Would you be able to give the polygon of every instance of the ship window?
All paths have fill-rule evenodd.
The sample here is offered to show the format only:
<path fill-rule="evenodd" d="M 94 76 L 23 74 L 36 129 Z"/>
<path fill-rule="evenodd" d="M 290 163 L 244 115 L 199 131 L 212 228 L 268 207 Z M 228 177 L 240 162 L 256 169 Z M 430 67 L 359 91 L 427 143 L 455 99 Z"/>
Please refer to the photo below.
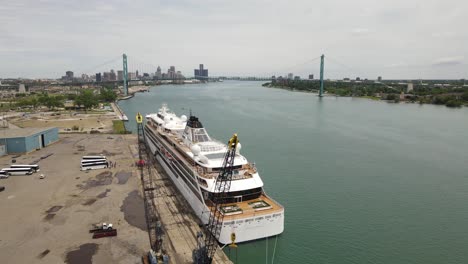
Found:
<path fill-rule="evenodd" d="M 222 167 L 217 167 L 219 168 L 212 168 L 212 170 L 213 172 L 217 172 L 222 170 Z M 238 166 L 233 166 L 232 169 L 234 170 L 241 169 L 242 167 L 242 165 L 236 165 Z M 211 154 L 206 154 L 208 155 L 204 155 L 207 156 Z"/>
<path fill-rule="evenodd" d="M 224 158 L 225 154 L 224 151 L 223 153 L 219 153 L 205 154 L 205 156 L 209 159 L 220 159 Z"/>
<path fill-rule="evenodd" d="M 193 142 L 205 142 L 210 141 L 210 139 L 206 132 L 204 128 L 200 128 L 202 129 L 193 129 Z"/>

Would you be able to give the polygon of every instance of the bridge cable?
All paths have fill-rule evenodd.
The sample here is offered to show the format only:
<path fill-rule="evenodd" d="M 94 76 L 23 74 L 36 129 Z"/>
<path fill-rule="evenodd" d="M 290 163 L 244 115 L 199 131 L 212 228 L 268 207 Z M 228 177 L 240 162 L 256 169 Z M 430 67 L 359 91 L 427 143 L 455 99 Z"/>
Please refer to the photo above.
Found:
<path fill-rule="evenodd" d="M 296 64 L 288 67 L 287 68 L 283 68 L 275 71 L 268 72 L 270 76 L 272 74 L 278 75 L 278 73 L 280 73 L 279 75 L 281 75 L 280 71 L 281 72 L 287 72 L 298 67 L 306 65 L 319 59 L 320 59 L 321 56 L 319 56 L 308 60 L 301 63 Z"/>
<path fill-rule="evenodd" d="M 97 69 L 101 67 L 105 66 L 111 63 L 121 59 L 123 57 L 119 56 L 118 57 L 114 58 L 91 68 L 90 69 L 85 71 L 81 71 L 81 73 L 88 74 L 93 72 Z"/>

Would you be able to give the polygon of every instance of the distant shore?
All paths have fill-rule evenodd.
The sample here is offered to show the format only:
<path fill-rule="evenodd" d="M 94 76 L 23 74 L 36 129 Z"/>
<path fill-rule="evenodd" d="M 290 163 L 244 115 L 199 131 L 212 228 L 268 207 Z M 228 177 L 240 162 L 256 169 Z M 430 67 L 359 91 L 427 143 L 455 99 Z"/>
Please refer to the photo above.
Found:
<path fill-rule="evenodd" d="M 360 98 L 383 101 L 394 103 L 404 102 L 413 103 L 425 104 L 444 105 L 448 107 L 459 108 L 464 106 L 468 106 L 468 85 L 453 84 L 451 85 L 432 84 L 414 85 L 412 84 L 405 86 L 400 83 L 397 85 L 393 84 L 370 82 L 360 82 L 356 83 L 344 82 L 335 82 L 327 81 L 325 87 L 325 96 L 350 97 Z M 295 92 L 319 93 L 319 81 L 302 81 L 282 80 L 265 83 L 261 86 L 272 88 L 282 89 Z"/>

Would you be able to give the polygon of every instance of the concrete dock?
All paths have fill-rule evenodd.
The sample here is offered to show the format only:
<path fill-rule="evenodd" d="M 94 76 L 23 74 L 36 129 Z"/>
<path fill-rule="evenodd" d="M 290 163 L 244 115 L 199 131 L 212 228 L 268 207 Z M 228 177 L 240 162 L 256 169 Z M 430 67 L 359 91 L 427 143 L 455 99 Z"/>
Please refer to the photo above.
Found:
<path fill-rule="evenodd" d="M 180 194 L 158 163 L 152 163 L 151 176 L 155 187 L 154 194 L 154 203 L 157 211 L 156 214 L 162 223 L 164 232 L 163 237 L 163 247 L 171 258 L 172 263 L 193 263 L 192 256 L 192 252 L 197 246 L 197 240 L 196 235 L 201 229 L 200 227 L 201 223 L 192 210 L 182 195 Z M 222 251 L 217 250 L 213 263 L 224 264 L 232 263 Z M 132 151 L 136 157 L 138 154 L 138 150 L 137 145 L 132 145 Z"/>
<path fill-rule="evenodd" d="M 8 167 L 14 158 L 17 164 L 26 164 L 38 162 L 41 171 L 30 176 L 11 176 L 7 179 L 0 179 L 0 185 L 7 187 L 0 195 L 0 258 L 2 263 L 141 263 L 141 256 L 147 253 L 150 245 L 147 232 L 141 182 L 135 162 L 138 156 L 136 135 L 62 134 L 60 141 L 46 148 L 16 157 L 11 155 L 0 157 L 0 167 Z M 163 246 L 170 258 L 170 263 L 192 263 L 192 252 L 196 245 L 196 234 L 200 229 L 198 221 L 184 199 L 179 194 L 165 174 L 156 168 L 152 172 L 156 186 L 154 202 L 164 229 Z M 113 168 L 84 172 L 79 170 L 81 155 L 106 155 L 113 164 Z M 88 231 L 92 225 L 103 222 L 112 223 L 118 231 L 118 236 L 109 238 L 92 239 Z M 220 250 L 215 259 L 215 263 L 231 263 Z M 39 179 L 39 174 L 44 174 L 46 179 Z"/>

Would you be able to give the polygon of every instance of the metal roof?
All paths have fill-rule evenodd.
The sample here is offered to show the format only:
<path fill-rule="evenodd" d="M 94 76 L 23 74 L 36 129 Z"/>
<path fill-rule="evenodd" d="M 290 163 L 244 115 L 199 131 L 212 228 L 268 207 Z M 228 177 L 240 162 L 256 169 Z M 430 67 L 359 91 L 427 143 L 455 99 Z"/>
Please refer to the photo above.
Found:
<path fill-rule="evenodd" d="M 11 138 L 27 137 L 30 136 L 43 132 L 56 128 L 54 127 L 46 127 L 44 128 L 26 128 L 8 129 L 4 129 L 0 130 L 0 139 Z"/>

